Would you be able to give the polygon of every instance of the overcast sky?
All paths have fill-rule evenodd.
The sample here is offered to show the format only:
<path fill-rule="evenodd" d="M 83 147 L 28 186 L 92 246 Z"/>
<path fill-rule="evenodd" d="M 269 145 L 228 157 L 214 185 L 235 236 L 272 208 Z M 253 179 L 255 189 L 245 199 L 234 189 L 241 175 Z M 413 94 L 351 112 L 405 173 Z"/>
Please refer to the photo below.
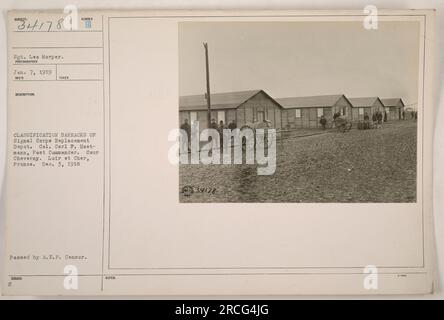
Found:
<path fill-rule="evenodd" d="M 365 30 L 361 22 L 197 22 L 185 22 L 179 24 L 179 89 L 181 95 L 200 94 L 205 93 L 205 63 L 203 42 L 209 43 L 211 93 L 255 89 L 263 89 L 275 98 L 285 97 L 344 93 L 349 97 L 371 96 L 388 97 L 402 97 L 406 104 L 417 104 L 419 52 L 419 22 L 379 22 L 379 30 Z"/>

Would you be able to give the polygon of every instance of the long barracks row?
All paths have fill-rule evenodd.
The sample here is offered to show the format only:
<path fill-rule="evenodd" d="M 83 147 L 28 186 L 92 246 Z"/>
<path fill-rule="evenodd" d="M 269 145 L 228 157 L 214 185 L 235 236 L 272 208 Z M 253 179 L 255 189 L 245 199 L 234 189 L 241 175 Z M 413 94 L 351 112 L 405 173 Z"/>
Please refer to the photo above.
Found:
<path fill-rule="evenodd" d="M 373 114 L 380 113 L 385 114 L 387 121 L 406 119 L 411 118 L 411 108 L 407 108 L 403 101 L 400 97 L 391 98 L 365 97 L 348 98 L 345 94 L 274 98 L 263 90 L 250 90 L 233 92 L 211 93 L 210 117 L 219 124 L 221 120 L 225 125 L 234 121 L 238 128 L 267 120 L 272 128 L 279 130 L 290 130 L 302 128 L 321 128 L 320 118 L 324 117 L 328 126 L 332 126 L 335 113 L 343 118 L 351 122 L 363 121 L 368 116 L 371 120 Z M 208 106 L 205 94 L 179 97 L 179 120 L 181 125 L 186 120 L 191 124 L 198 120 L 200 125 L 199 127 L 201 131 L 208 127 Z"/>

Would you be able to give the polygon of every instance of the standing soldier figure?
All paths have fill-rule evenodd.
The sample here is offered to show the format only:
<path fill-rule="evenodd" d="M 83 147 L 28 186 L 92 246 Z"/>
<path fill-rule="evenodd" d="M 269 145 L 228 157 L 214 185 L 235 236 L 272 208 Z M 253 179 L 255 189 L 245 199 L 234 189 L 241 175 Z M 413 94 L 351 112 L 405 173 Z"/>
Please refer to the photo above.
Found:
<path fill-rule="evenodd" d="M 215 119 L 212 119 L 211 121 L 210 128 L 213 129 L 217 130 L 218 128 L 218 126 Z"/>
<path fill-rule="evenodd" d="M 336 127 L 336 119 L 339 118 L 340 118 L 340 112 L 335 112 L 333 116 L 333 121 L 332 126 L 335 127 Z"/>
<path fill-rule="evenodd" d="M 221 120 L 219 124 L 218 130 L 220 138 L 220 148 L 224 147 L 223 146 L 223 140 L 224 136 L 223 138 L 224 133 L 223 131 L 225 128 L 224 122 Z"/>
<path fill-rule="evenodd" d="M 375 128 L 378 128 L 377 121 L 377 112 L 373 113 L 372 117 L 373 125 Z"/>
<path fill-rule="evenodd" d="M 324 115 L 322 115 L 320 119 L 320 123 L 324 131 L 326 128 L 327 121 Z"/>
<path fill-rule="evenodd" d="M 234 120 L 233 120 L 229 123 L 228 128 L 229 129 L 232 131 L 236 129 L 237 127 L 236 121 Z M 233 138 L 232 136 L 231 141 L 232 139 L 231 144 L 234 145 L 234 137 Z"/>
<path fill-rule="evenodd" d="M 185 150 L 189 151 L 190 140 L 191 134 L 191 128 L 188 122 L 188 119 L 185 119 L 183 124 L 181 125 L 180 129 L 186 132 L 187 138 L 186 146 L 185 148 L 185 143 L 183 138 L 181 139 L 181 143 L 180 150 Z"/>
<path fill-rule="evenodd" d="M 364 117 L 364 121 L 369 121 L 369 116 L 367 112 L 365 112 Z"/>
<path fill-rule="evenodd" d="M 216 120 L 213 118 L 211 121 L 210 125 L 210 129 L 214 129 L 214 130 L 218 131 L 218 126 Z M 216 147 L 218 147 L 218 145 L 219 141 L 217 140 L 216 140 L 212 142 L 216 144 Z M 210 136 L 208 139 L 208 141 L 212 141 L 212 137 Z"/>
<path fill-rule="evenodd" d="M 380 128 L 382 127 L 383 117 L 382 112 L 378 112 L 377 117 L 378 123 L 378 127 Z"/>
<path fill-rule="evenodd" d="M 364 117 L 364 129 L 369 129 L 370 127 L 369 120 L 369 116 L 367 112 L 365 112 Z"/>

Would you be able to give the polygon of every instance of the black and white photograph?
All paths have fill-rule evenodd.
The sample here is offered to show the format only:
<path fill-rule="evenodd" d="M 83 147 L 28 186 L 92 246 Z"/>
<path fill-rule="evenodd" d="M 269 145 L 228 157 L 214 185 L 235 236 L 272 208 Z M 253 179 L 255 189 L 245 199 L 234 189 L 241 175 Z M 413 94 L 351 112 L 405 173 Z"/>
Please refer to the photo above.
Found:
<path fill-rule="evenodd" d="M 443 234 L 439 234 L 440 203 L 442 150 L 439 93 L 443 43 L 438 41 L 444 20 L 434 8 L 384 8 L 376 3 L 331 10 L 328 5 L 307 9 L 239 9 L 149 9 L 116 7 L 91 10 L 71 5 L 51 10 L 23 7 L 5 12 L 5 62 L 4 193 L 1 201 L 0 298 L 78 297 L 172 299 L 173 307 L 162 306 L 167 317 L 276 316 L 278 309 L 264 300 L 271 298 L 356 298 L 443 297 L 440 286 Z M 191 299 L 246 299 L 247 303 L 218 303 L 215 307 Z M 189 299 L 178 303 L 175 297 Z"/>
<path fill-rule="evenodd" d="M 418 106 L 418 93 L 420 45 L 420 24 L 414 21 L 379 21 L 377 28 L 366 28 L 362 21 L 322 22 L 287 21 L 271 22 L 226 21 L 222 22 L 179 22 L 179 120 L 182 136 L 186 137 L 180 151 L 185 160 L 179 166 L 179 202 L 219 202 L 358 203 L 415 203 L 417 199 L 417 168 L 418 146 L 417 142 Z M 242 132 L 248 129 L 253 135 L 251 149 L 247 148 L 246 138 L 242 136 L 238 142 L 228 135 L 232 132 Z M 242 151 L 242 161 L 222 161 L 224 157 L 232 158 L 236 148 Z M 259 144 L 266 146 L 261 156 L 270 162 L 257 161 Z M 205 155 L 216 158 L 220 161 L 208 163 L 199 160 Z M 260 167 L 273 168 L 266 174 L 259 174 Z M 204 135 L 207 128 L 220 137 Z M 254 160 L 246 161 L 248 151 L 252 151 Z"/>

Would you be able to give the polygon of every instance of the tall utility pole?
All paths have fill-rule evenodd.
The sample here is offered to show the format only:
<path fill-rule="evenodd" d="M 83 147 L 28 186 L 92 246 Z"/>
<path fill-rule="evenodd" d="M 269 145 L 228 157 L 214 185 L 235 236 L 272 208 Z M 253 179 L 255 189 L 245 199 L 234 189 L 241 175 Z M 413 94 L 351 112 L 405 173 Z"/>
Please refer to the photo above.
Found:
<path fill-rule="evenodd" d="M 205 49 L 206 69 L 206 90 L 207 110 L 207 122 L 208 128 L 210 128 L 211 122 L 211 105 L 210 88 L 209 69 L 208 49 L 208 45 L 207 43 L 203 43 Z"/>

